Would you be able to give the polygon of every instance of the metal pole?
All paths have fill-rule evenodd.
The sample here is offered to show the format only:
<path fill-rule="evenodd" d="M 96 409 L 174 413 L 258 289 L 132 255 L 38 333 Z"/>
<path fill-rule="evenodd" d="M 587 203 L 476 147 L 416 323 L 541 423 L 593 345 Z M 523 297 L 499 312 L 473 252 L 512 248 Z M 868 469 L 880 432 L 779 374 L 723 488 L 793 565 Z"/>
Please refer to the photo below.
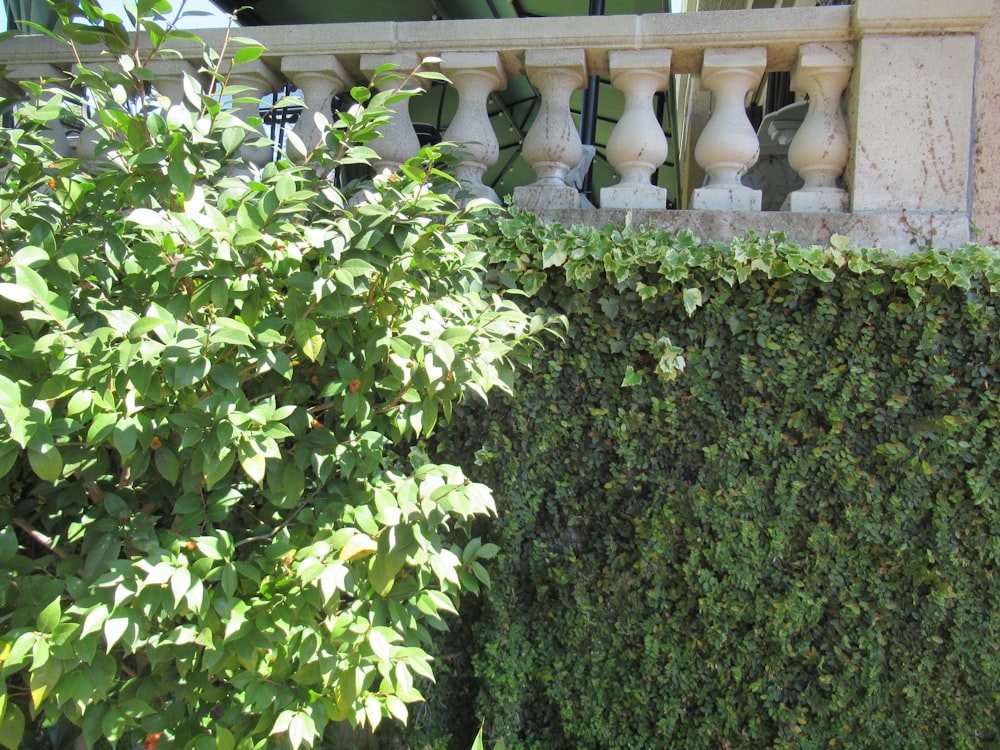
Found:
<path fill-rule="evenodd" d="M 593 145 L 596 132 L 598 93 L 599 80 L 598 76 L 590 76 L 583 98 L 581 112 L 580 133 L 582 142 L 587 145 Z M 593 16 L 605 15 L 605 0 L 590 0 L 588 15 Z"/>
<path fill-rule="evenodd" d="M 595 141 L 598 109 L 599 76 L 589 76 L 587 88 L 583 95 L 581 109 L 580 130 L 581 142 L 585 145 L 594 145 Z M 590 0 L 589 5 L 588 16 L 600 16 L 605 14 L 605 0 Z M 591 194 L 591 175 L 589 170 L 584 181 L 583 194 Z"/>

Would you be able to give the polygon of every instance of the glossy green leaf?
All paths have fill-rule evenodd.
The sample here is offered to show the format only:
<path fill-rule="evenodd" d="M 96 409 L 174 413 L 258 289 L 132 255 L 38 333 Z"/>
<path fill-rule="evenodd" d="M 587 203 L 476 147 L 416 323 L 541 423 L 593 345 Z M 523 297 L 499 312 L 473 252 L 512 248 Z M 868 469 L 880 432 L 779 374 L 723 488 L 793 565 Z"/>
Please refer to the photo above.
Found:
<path fill-rule="evenodd" d="M 0 285 L 0 296 L 12 302 L 20 304 L 25 304 L 31 302 L 33 297 L 29 290 L 17 284 L 2 282 Z"/>
<path fill-rule="evenodd" d="M 41 479 L 53 482 L 61 477 L 64 464 L 61 452 L 55 445 L 43 445 L 37 448 L 28 448 L 27 455 L 32 471 Z"/>
<path fill-rule="evenodd" d="M 0 718 L 0 745 L 10 750 L 18 750 L 25 733 L 25 721 L 24 714 L 16 704 L 8 703 Z"/>
<path fill-rule="evenodd" d="M 46 633 L 51 633 L 59 622 L 62 614 L 62 608 L 60 599 L 55 599 L 40 612 L 36 621 L 36 628 L 39 632 Z"/>

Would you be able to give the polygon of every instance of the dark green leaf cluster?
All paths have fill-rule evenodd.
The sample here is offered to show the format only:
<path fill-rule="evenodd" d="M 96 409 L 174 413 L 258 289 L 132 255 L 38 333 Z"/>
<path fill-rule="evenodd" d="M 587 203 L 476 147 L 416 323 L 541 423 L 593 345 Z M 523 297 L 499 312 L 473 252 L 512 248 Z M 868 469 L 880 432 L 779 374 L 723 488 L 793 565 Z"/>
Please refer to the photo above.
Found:
<path fill-rule="evenodd" d="M 77 68 L 74 80 L 34 86 L 14 108 L 14 127 L 0 132 L 0 529 L 0 744 L 11 747 L 51 726 L 71 727 L 87 747 L 248 748 L 313 746 L 336 721 L 375 727 L 385 717 L 404 721 L 432 673 L 428 644 L 466 590 L 479 591 L 490 579 L 483 565 L 498 549 L 466 533 L 473 518 L 494 512 L 492 493 L 453 465 L 434 463 L 421 446 L 466 395 L 510 388 L 513 360 L 538 324 L 487 281 L 482 240 L 472 231 L 489 214 L 459 208 L 442 190 L 441 153 L 429 149 L 394 173 L 340 189 L 343 167 L 365 163 L 394 93 L 354 92 L 366 105 L 336 119 L 298 167 L 283 156 L 260 170 L 242 156 L 251 148 L 278 149 L 232 108 L 245 94 L 228 85 L 231 67 L 260 57 L 262 48 L 230 38 L 231 57 L 206 50 L 201 80 L 185 77 L 183 101 L 168 101 L 149 85 L 152 60 L 174 40 L 163 1 L 138 2 L 147 45 L 92 3 L 61 5 L 71 45 L 100 41 L 118 62 L 114 70 Z M 93 160 L 55 154 L 46 127 L 68 109 L 82 119 Z"/>
<path fill-rule="evenodd" d="M 518 748 L 988 748 L 1000 744 L 1000 589 L 996 575 L 1000 558 L 1000 257 L 995 250 L 974 247 L 895 258 L 849 247 L 846 237 L 827 248 L 800 248 L 776 236 L 705 247 L 691 236 L 633 230 L 545 227 L 517 213 L 501 223 L 497 247 L 507 272 L 525 279 L 542 300 L 569 315 L 569 333 L 540 350 L 509 402 L 466 413 L 449 449 L 481 464 L 478 475 L 495 489 L 499 512 L 489 537 L 501 546 L 490 597 L 468 631 L 487 734 Z"/>

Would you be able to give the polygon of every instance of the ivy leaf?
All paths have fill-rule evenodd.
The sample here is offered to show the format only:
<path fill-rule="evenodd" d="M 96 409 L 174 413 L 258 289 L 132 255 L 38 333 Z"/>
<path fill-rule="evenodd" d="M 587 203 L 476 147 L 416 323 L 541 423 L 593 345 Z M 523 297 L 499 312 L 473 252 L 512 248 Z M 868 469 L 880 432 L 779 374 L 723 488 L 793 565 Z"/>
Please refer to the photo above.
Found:
<path fill-rule="evenodd" d="M 697 308 L 702 305 L 702 293 L 700 288 L 695 287 L 685 289 L 683 293 L 683 303 L 686 311 L 689 317 L 693 315 Z"/>
<path fill-rule="evenodd" d="M 545 245 L 543 249 L 543 259 L 542 268 L 555 267 L 561 266 L 565 264 L 567 259 L 567 255 L 565 251 L 555 243 Z"/>
<path fill-rule="evenodd" d="M 830 236 L 830 246 L 839 251 L 844 251 L 851 241 L 849 236 L 834 233 Z"/>
<path fill-rule="evenodd" d="M 622 387 L 631 387 L 639 385 L 643 382 L 643 376 L 641 371 L 637 372 L 634 370 L 633 366 L 628 365 L 622 382 Z"/>

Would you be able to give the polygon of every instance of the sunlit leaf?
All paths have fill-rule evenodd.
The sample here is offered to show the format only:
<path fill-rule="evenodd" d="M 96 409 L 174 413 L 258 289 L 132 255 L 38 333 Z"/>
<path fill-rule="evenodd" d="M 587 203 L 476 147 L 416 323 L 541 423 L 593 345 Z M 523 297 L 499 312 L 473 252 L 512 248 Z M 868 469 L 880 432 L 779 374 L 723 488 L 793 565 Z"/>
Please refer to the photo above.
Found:
<path fill-rule="evenodd" d="M 340 551 L 338 555 L 338 560 L 345 561 L 352 561 L 361 559 L 369 556 L 375 553 L 378 548 L 378 543 L 369 536 L 365 534 L 356 534 L 348 541 Z"/>

